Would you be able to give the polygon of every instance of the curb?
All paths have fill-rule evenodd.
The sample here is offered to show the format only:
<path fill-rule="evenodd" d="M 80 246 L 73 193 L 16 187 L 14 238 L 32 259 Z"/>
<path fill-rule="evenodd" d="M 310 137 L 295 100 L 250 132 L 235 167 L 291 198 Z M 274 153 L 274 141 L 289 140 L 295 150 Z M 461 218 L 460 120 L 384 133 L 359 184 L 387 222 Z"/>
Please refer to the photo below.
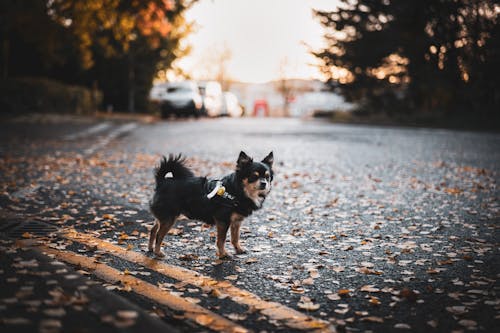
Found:
<path fill-rule="evenodd" d="M 95 333 L 114 332 L 180 332 L 178 329 L 152 316 L 147 312 L 124 298 L 106 289 L 100 284 L 85 277 L 83 271 L 76 271 L 72 268 L 38 251 L 31 249 L 0 246 L 0 280 L 3 286 L 0 291 L 0 331 L 31 332 L 91 332 Z"/>

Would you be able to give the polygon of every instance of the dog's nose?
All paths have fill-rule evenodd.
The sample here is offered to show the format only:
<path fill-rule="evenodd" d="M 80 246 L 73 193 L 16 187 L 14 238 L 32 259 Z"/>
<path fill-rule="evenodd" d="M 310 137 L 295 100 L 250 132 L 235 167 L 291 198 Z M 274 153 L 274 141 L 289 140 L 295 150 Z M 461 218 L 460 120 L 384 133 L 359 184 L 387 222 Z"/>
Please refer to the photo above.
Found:
<path fill-rule="evenodd" d="M 262 190 L 266 188 L 267 183 L 265 181 L 261 181 L 260 184 L 260 189 Z"/>

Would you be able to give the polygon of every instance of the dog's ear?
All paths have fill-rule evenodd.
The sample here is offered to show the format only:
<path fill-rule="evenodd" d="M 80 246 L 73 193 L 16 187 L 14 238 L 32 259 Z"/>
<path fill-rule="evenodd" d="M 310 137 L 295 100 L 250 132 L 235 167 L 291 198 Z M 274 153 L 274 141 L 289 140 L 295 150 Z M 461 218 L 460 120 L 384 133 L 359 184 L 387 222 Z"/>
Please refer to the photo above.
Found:
<path fill-rule="evenodd" d="M 245 152 L 241 151 L 238 158 L 237 163 L 237 170 L 241 170 L 242 169 L 249 164 L 253 162 L 253 159 L 246 154 Z"/>
<path fill-rule="evenodd" d="M 271 169 L 274 161 L 273 151 L 272 153 L 272 151 L 262 160 L 262 164 L 263 163 L 267 165 L 268 165 Z"/>

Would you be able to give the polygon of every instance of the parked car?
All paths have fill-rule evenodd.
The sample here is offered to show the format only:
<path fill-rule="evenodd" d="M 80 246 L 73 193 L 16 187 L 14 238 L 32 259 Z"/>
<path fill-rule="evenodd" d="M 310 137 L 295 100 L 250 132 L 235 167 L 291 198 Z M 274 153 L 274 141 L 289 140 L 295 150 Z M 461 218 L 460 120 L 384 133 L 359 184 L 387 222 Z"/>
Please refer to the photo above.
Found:
<path fill-rule="evenodd" d="M 222 115 L 222 104 L 223 98 L 222 91 L 221 87 L 219 83 L 214 81 L 203 81 L 198 83 L 200 93 L 202 97 L 203 103 L 203 110 L 205 114 L 211 117 L 216 117 Z"/>
<path fill-rule="evenodd" d="M 243 113 L 243 110 L 236 95 L 230 92 L 224 92 L 223 95 L 224 98 L 223 101 L 222 115 L 227 115 L 233 117 L 241 117 Z"/>
<path fill-rule="evenodd" d="M 159 84 L 154 84 L 150 91 L 149 96 L 149 100 L 154 103 L 159 104 L 161 99 L 166 91 L 167 83 L 157 83 Z"/>
<path fill-rule="evenodd" d="M 196 83 L 192 81 L 184 81 L 180 82 L 174 82 L 159 84 L 154 86 L 150 93 L 150 100 L 159 104 L 162 118 L 166 118 L 171 115 L 175 115 L 179 117 L 184 116 L 189 116 L 191 115 L 197 117 L 202 115 L 202 98 L 199 92 L 199 89 Z"/>

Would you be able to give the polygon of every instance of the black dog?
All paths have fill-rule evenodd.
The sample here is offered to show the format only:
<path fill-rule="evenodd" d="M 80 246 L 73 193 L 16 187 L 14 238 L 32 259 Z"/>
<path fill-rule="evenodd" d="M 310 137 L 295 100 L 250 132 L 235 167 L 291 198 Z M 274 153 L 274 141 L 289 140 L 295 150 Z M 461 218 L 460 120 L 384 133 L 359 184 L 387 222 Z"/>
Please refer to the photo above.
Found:
<path fill-rule="evenodd" d="M 217 253 L 219 257 L 229 256 L 225 250 L 225 243 L 227 231 L 231 227 L 231 242 L 238 254 L 246 252 L 240 245 L 240 227 L 243 219 L 262 207 L 264 200 L 270 191 L 273 178 L 272 164 L 274 160 L 272 152 L 260 162 L 255 162 L 243 152 L 240 152 L 237 162 L 236 171 L 219 180 L 202 177 L 195 177 L 191 170 L 185 166 L 185 160 L 180 155 L 176 157 L 170 155 L 167 160 L 164 156 L 159 167 L 155 169 L 156 185 L 155 193 L 150 205 L 151 210 L 157 220 L 150 233 L 149 245 L 148 249 L 158 256 L 163 257 L 161 246 L 164 237 L 168 231 L 174 224 L 179 215 L 183 214 L 189 218 L 199 220 L 212 225 L 216 224 L 217 232 Z"/>

